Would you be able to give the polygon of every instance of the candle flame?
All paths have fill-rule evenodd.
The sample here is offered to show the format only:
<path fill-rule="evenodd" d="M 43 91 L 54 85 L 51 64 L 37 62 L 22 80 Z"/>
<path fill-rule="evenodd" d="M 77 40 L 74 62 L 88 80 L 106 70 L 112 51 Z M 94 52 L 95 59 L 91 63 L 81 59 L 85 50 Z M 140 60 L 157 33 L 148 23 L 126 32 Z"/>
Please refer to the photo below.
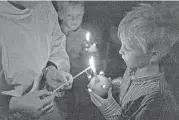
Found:
<path fill-rule="evenodd" d="M 90 39 L 90 32 L 87 32 L 86 35 L 86 39 L 89 43 Z"/>
<path fill-rule="evenodd" d="M 96 71 L 95 66 L 95 64 L 94 57 L 92 55 L 89 62 L 91 68 L 95 74 Z"/>

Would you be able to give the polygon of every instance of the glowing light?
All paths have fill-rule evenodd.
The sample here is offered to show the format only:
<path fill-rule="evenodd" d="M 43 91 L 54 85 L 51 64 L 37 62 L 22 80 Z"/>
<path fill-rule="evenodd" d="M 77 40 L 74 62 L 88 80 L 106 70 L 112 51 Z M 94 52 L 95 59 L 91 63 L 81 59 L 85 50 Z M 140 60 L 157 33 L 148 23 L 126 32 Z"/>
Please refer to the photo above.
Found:
<path fill-rule="evenodd" d="M 92 89 L 88 88 L 88 91 L 91 92 L 92 92 Z"/>
<path fill-rule="evenodd" d="M 90 39 L 90 35 L 91 36 L 90 32 L 87 32 L 86 35 L 86 39 L 89 43 Z"/>
<path fill-rule="evenodd" d="M 96 71 L 94 58 L 92 55 L 89 61 L 90 66 L 94 73 L 95 75 Z"/>

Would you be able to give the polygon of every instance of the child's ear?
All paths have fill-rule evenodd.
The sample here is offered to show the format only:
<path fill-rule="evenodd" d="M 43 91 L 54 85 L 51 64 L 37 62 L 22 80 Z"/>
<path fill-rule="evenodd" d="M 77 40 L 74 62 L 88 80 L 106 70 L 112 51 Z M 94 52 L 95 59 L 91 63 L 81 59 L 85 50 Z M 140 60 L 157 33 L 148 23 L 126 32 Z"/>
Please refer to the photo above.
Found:
<path fill-rule="evenodd" d="M 150 61 L 151 63 L 154 62 L 158 61 L 160 58 L 160 53 L 156 51 L 152 52 L 151 52 L 150 56 L 151 54 Z"/>

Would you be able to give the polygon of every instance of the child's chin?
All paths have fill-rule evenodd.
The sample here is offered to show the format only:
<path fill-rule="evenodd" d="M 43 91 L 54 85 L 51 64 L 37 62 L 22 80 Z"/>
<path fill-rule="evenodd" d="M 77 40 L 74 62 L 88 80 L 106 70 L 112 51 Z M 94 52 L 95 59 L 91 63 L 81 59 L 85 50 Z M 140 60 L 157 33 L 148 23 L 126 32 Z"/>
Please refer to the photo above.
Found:
<path fill-rule="evenodd" d="M 71 28 L 70 26 L 71 30 L 75 30 L 79 27 L 77 26 L 71 26 Z"/>

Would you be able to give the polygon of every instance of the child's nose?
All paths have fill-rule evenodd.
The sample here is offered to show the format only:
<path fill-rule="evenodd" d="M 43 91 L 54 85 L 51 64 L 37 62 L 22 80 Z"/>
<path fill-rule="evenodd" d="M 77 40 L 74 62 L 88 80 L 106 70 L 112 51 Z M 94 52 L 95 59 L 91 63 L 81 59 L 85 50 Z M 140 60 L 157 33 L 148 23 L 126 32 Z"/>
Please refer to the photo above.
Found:
<path fill-rule="evenodd" d="M 75 20 L 75 16 L 72 16 L 72 20 Z"/>

